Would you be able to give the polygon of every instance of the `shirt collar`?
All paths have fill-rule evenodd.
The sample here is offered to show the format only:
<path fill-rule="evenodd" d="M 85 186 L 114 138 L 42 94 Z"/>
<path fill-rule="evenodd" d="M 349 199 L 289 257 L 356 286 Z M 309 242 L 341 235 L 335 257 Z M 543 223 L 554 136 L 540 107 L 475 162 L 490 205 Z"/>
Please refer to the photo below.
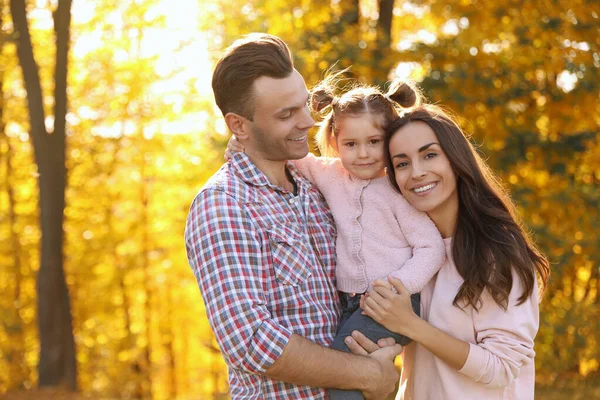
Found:
<path fill-rule="evenodd" d="M 250 159 L 244 152 L 234 152 L 229 161 L 231 166 L 236 174 L 247 184 L 257 186 L 268 186 L 276 190 L 282 191 L 282 188 L 271 183 L 266 176 Z M 303 187 L 311 186 L 309 182 L 296 168 L 292 163 L 286 161 L 286 167 L 297 185 L 299 190 Z"/>

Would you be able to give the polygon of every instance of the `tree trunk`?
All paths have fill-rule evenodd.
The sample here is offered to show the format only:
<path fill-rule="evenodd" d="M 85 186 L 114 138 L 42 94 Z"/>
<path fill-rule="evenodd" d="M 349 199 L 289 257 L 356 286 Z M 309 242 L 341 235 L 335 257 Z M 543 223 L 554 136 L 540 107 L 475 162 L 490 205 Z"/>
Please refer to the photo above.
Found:
<path fill-rule="evenodd" d="M 55 85 L 54 132 L 48 133 L 46 129 L 41 86 L 38 68 L 34 58 L 30 34 L 27 22 L 25 0 L 10 0 L 10 7 L 15 31 L 17 35 L 17 52 L 23 73 L 28 103 L 31 137 L 38 170 L 40 221 L 42 235 L 40 267 L 37 278 L 38 323 L 40 340 L 40 358 L 38 368 L 40 386 L 55 386 L 66 383 L 70 389 L 76 390 L 76 359 L 69 296 L 63 268 L 63 225 L 65 201 L 66 174 L 65 155 L 65 121 L 67 102 L 67 95 L 66 91 L 71 0 L 59 0 L 57 8 L 53 14 L 57 48 L 56 55 Z"/>
<path fill-rule="evenodd" d="M 167 330 L 166 334 L 163 334 L 165 350 L 168 355 L 170 384 L 169 387 L 169 398 L 176 399 L 178 395 L 178 387 L 176 357 L 174 324 L 173 323 L 173 314 L 177 311 L 173 306 L 172 294 L 174 289 L 166 282 L 166 296 L 167 302 L 166 306 L 167 310 Z"/>
<path fill-rule="evenodd" d="M 150 263 L 149 256 L 150 247 L 149 240 L 148 212 L 149 196 L 147 186 L 148 182 L 146 174 L 146 152 L 142 149 L 141 156 L 141 165 L 140 176 L 141 186 L 140 199 L 142 204 L 140 221 L 142 246 L 141 260 L 144 277 L 144 285 L 145 293 L 144 308 L 145 326 L 146 344 L 143 357 L 147 383 L 146 389 L 150 399 L 153 399 L 153 387 L 152 383 L 153 371 L 151 355 L 152 351 L 152 308 L 153 286 L 151 283 Z M 141 145 L 145 147 L 143 141 Z"/>
<path fill-rule="evenodd" d="M 379 16 L 377 26 L 377 41 L 380 48 L 388 48 L 391 44 L 391 33 L 393 16 L 394 2 L 396 0 L 378 0 L 379 12 Z"/>
<path fill-rule="evenodd" d="M 389 70 L 394 65 L 390 65 L 390 61 L 388 56 L 391 49 L 391 33 L 393 16 L 394 0 L 378 0 L 379 17 L 377 22 L 376 31 L 376 48 L 373 53 L 372 63 L 373 67 L 373 71 L 380 71 L 374 75 L 375 83 L 382 84 L 387 81 Z"/>

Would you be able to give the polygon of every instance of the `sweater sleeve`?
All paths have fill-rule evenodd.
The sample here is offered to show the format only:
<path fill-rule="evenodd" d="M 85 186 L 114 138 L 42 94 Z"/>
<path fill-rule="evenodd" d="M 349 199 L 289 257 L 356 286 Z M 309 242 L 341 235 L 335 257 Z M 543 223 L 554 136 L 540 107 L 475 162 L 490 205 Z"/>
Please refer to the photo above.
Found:
<path fill-rule="evenodd" d="M 434 223 L 427 215 L 415 209 L 400 194 L 396 194 L 389 200 L 394 202 L 394 213 L 407 242 L 412 250 L 412 256 L 403 266 L 392 273 L 394 277 L 400 279 L 409 292 L 413 294 L 421 291 L 442 266 L 446 259 L 445 245 L 441 236 Z"/>
<path fill-rule="evenodd" d="M 311 153 L 308 153 L 306 157 L 296 160 L 289 160 L 302 174 L 322 192 L 328 184 L 327 182 L 339 174 L 340 161 L 336 158 L 317 157 Z"/>
<path fill-rule="evenodd" d="M 519 278 L 513 270 L 513 286 L 509 295 L 509 305 L 506 311 L 495 302 L 486 289 L 482 295 L 482 308 L 478 311 L 473 311 L 477 344 L 470 343 L 470 350 L 466 362 L 459 372 L 490 387 L 495 387 L 499 388 L 508 386 L 518 377 L 522 367 L 534 362 L 534 340 L 539 327 L 539 307 L 537 295 L 538 291 L 537 283 L 534 287 L 533 294 L 522 305 L 517 305 L 519 297 L 522 293 L 522 286 Z"/>

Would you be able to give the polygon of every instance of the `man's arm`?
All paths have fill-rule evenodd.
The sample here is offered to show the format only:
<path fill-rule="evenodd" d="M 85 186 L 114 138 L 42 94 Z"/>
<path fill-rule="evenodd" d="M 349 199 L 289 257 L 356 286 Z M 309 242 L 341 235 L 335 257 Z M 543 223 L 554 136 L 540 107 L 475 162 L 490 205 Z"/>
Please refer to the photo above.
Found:
<path fill-rule="evenodd" d="M 357 389 L 363 392 L 366 399 L 377 399 L 384 398 L 394 390 L 399 376 L 393 365 L 394 358 L 402 351 L 400 344 L 380 349 L 373 352 L 368 356 L 359 356 L 330 349 L 320 346 L 300 336 L 293 334 L 284 351 L 271 367 L 267 369 L 266 375 L 274 379 L 302 385 L 343 389 Z"/>
<path fill-rule="evenodd" d="M 369 358 L 350 355 L 325 348 L 294 334 L 286 327 L 273 320 L 267 306 L 264 261 L 261 257 L 259 234 L 236 200 L 221 191 L 211 190 L 200 193 L 192 205 L 186 226 L 186 243 L 188 258 L 200 287 L 210 323 L 228 367 L 259 375 L 264 374 L 274 379 L 300 385 L 361 389 L 370 398 L 380 398 L 393 390 L 393 385 L 398 378 L 392 363 L 394 356 L 400 352 L 398 348 L 375 354 Z"/>

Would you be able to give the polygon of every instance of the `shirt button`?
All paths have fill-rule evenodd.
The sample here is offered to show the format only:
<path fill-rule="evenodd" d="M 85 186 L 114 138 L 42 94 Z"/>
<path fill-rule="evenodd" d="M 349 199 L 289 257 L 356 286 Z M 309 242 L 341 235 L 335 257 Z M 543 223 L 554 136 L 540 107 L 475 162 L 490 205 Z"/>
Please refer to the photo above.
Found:
<path fill-rule="evenodd" d="M 295 203 L 295 199 L 292 198 L 290 201 L 290 204 L 294 204 Z"/>

